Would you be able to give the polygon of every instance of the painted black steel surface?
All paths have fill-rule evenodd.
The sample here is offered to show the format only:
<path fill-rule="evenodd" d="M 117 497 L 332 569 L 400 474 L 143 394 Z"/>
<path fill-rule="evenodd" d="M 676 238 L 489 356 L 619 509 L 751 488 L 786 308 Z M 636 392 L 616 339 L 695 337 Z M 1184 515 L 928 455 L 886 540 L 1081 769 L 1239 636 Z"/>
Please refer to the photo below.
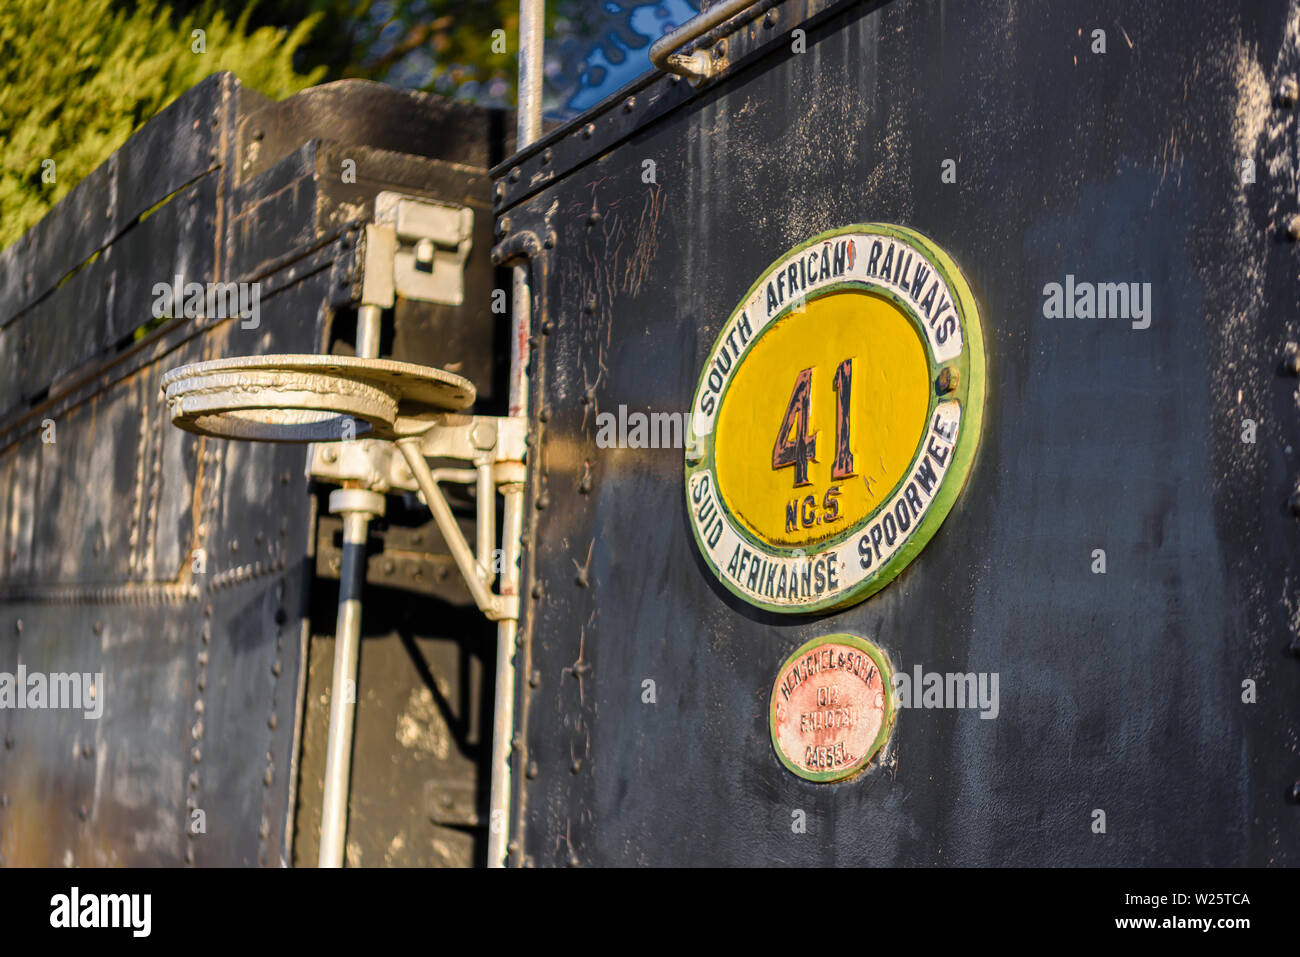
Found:
<path fill-rule="evenodd" d="M 384 356 L 450 366 L 475 379 L 487 410 L 501 402 L 500 317 L 490 314 L 492 228 L 486 167 L 504 151 L 505 118 L 488 111 L 351 82 L 332 84 L 275 105 L 222 73 L 199 84 L 142 129 L 0 259 L 0 672 L 102 672 L 103 717 L 88 721 L 80 711 L 0 709 L 0 864 L 277 864 L 295 861 L 294 821 L 319 820 L 319 781 L 300 782 L 300 744 L 323 736 L 329 710 L 306 706 L 308 664 L 331 654 L 335 587 L 315 587 L 317 528 L 325 493 L 308 482 L 306 447 L 200 439 L 171 426 L 158 392 L 161 373 L 189 362 L 238 354 L 350 352 L 359 284 L 357 237 L 383 188 L 424 195 L 474 207 L 475 229 L 462 308 L 400 301 L 385 322 Z M 463 659 L 481 659 L 491 625 L 464 621 L 462 594 L 415 595 L 394 565 L 386 599 L 368 590 L 365 633 L 383 636 L 379 647 L 437 648 L 437 657 L 361 653 L 362 686 L 356 750 L 376 755 L 415 751 L 383 775 L 354 779 L 354 860 L 467 864 L 482 855 L 486 830 L 477 819 L 443 824 L 426 799 L 431 780 L 472 794 L 487 787 L 467 704 L 490 696 L 491 666 L 457 669 Z M 184 280 L 261 283 L 260 325 L 234 319 L 176 318 L 137 340 L 135 330 L 150 319 L 154 283 Z M 403 552 L 404 565 L 437 570 L 450 562 L 433 532 Z M 460 710 L 453 734 L 432 701 L 441 694 Z M 376 551 L 398 532 L 376 523 Z M 392 858 L 399 833 L 406 850 Z M 301 774 L 324 772 L 305 761 Z"/>
<path fill-rule="evenodd" d="M 534 417 L 514 771 L 514 864 L 1300 864 L 1300 808 L 1290 796 L 1300 774 L 1300 661 L 1287 653 L 1298 632 L 1300 526 L 1286 505 L 1300 472 L 1298 384 L 1280 365 L 1286 342 L 1297 340 L 1297 247 L 1283 233 L 1296 208 L 1297 111 L 1274 94 L 1300 65 L 1300 14 L 1293 3 L 892 3 L 846 3 L 807 28 L 806 52 L 793 52 L 794 3 L 777 4 L 768 51 L 691 95 L 660 76 L 612 100 L 496 172 L 516 197 L 537 185 L 532 164 L 565 161 L 529 198 L 502 201 L 510 232 L 554 233 L 533 333 Z M 750 283 L 783 252 L 824 229 L 874 220 L 903 224 L 930 236 L 952 254 L 974 287 L 984 319 L 989 394 L 981 447 L 967 488 L 934 540 L 893 585 L 854 609 L 818 617 L 780 617 L 751 610 L 714 581 L 694 547 L 685 510 L 682 450 L 597 448 L 598 413 L 685 411 L 710 344 Z M 898 671 L 997 672 L 1000 694 L 996 720 L 972 710 L 902 710 L 884 764 L 845 784 L 803 782 L 780 766 L 767 735 L 768 695 L 779 664 L 803 641 L 829 632 L 856 632 L 885 648 Z M 1152 321 L 1044 318 L 1044 287 L 1070 276 L 1080 281 L 1151 283 Z M 1092 53 L 1094 28 L 1105 30 L 1106 53 Z M 1094 574 L 1094 549 L 1106 550 L 1106 574 Z M 944 160 L 956 160 L 956 183 L 941 180 Z M 646 107 L 659 96 L 681 100 L 672 110 Z"/>

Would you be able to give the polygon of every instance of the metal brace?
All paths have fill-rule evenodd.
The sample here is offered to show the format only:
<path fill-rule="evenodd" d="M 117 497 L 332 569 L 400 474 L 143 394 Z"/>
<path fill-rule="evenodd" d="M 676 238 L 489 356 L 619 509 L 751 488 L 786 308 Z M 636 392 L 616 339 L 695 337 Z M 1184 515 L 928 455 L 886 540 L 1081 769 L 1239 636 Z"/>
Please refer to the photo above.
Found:
<path fill-rule="evenodd" d="M 429 508 L 478 607 L 491 620 L 518 619 L 518 596 L 503 596 L 492 591 L 497 576 L 496 547 L 496 490 L 509 491 L 522 487 L 525 479 L 524 453 L 527 422 L 521 417 L 495 417 L 446 414 L 438 417 L 432 428 L 422 434 L 398 439 L 395 444 L 401 456 L 394 455 L 394 442 L 367 439 L 314 444 L 310 457 L 312 478 L 328 483 L 363 486 L 373 491 L 403 490 L 416 492 Z M 476 486 L 476 546 L 471 551 L 439 485 L 446 481 Z M 428 460 L 450 459 L 468 464 L 471 468 L 429 468 Z"/>

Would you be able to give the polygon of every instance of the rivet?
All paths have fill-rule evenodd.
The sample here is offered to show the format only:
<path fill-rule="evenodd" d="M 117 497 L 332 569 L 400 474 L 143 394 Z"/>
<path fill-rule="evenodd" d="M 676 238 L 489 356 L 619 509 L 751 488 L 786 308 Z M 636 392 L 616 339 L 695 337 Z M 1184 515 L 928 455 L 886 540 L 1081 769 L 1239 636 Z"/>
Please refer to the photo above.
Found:
<path fill-rule="evenodd" d="M 576 853 L 571 852 L 568 861 L 568 866 L 575 868 L 579 866 L 579 859 Z"/>
<path fill-rule="evenodd" d="M 593 486 L 593 481 L 589 472 L 583 476 L 580 482 L 579 489 L 580 493 L 585 494 L 589 494 Z"/>
<path fill-rule="evenodd" d="M 773 27 L 777 21 L 777 15 L 775 9 L 772 9 L 767 11 L 763 21 L 763 26 L 767 28 Z"/>
<path fill-rule="evenodd" d="M 549 249 L 555 248 L 557 241 L 557 235 L 553 230 L 547 232 L 543 242 L 544 248 Z"/>
<path fill-rule="evenodd" d="M 520 168 L 516 166 L 509 171 L 509 181 L 513 183 L 518 182 L 521 176 L 521 172 Z"/>
<path fill-rule="evenodd" d="M 192 846 L 188 846 L 185 855 L 185 863 L 192 866 L 195 862 L 195 854 Z"/>
<path fill-rule="evenodd" d="M 541 155 L 541 161 L 542 165 L 550 165 L 553 158 L 553 152 L 551 148 L 546 148 Z"/>
<path fill-rule="evenodd" d="M 534 670 L 530 673 L 529 682 L 530 687 L 535 688 L 539 687 L 541 682 L 541 674 L 540 670 Z"/>
<path fill-rule="evenodd" d="M 944 395 L 950 393 L 956 389 L 959 381 L 959 375 L 957 371 L 949 366 L 940 371 L 936 384 L 936 390 L 939 395 Z"/>
<path fill-rule="evenodd" d="M 97 621 L 92 624 L 92 633 L 99 636 L 102 632 L 102 623 Z"/>
<path fill-rule="evenodd" d="M 1291 800 L 1296 803 L 1300 803 L 1300 779 L 1292 785 L 1291 792 Z"/>
<path fill-rule="evenodd" d="M 1285 235 L 1288 241 L 1293 242 L 1300 240 L 1300 216 L 1295 216 L 1290 219 L 1285 228 Z"/>
<path fill-rule="evenodd" d="M 549 406 L 543 406 L 539 411 L 538 416 L 540 422 L 548 422 L 551 414 Z"/>
<path fill-rule="evenodd" d="M 1293 491 L 1289 499 L 1289 507 L 1292 515 L 1300 517 L 1300 484 Z"/>
<path fill-rule="evenodd" d="M 543 510 L 548 507 L 550 502 L 549 493 L 543 490 L 538 496 L 535 503 L 536 510 Z"/>
<path fill-rule="evenodd" d="M 584 568 L 579 570 L 575 578 L 575 583 L 580 587 L 588 587 L 589 582 L 587 570 Z"/>
<path fill-rule="evenodd" d="M 534 761 L 530 761 L 527 766 L 526 773 L 527 778 L 534 779 L 538 776 L 539 771 L 537 763 Z"/>
<path fill-rule="evenodd" d="M 596 304 L 595 295 L 590 295 L 584 301 L 583 310 L 588 314 L 593 314 L 595 310 Z"/>
<path fill-rule="evenodd" d="M 197 747 L 193 748 L 191 753 L 192 761 L 196 764 L 201 763 L 201 750 Z"/>
<path fill-rule="evenodd" d="M 278 717 L 275 713 L 271 713 L 268 719 L 268 726 L 271 730 L 275 730 L 278 725 Z"/>
<path fill-rule="evenodd" d="M 726 53 L 726 41 L 721 41 L 713 47 L 712 54 L 715 59 L 722 59 Z"/>
<path fill-rule="evenodd" d="M 589 123 L 583 128 L 582 132 L 583 138 L 590 140 L 594 134 L 595 129 L 594 124 Z"/>
<path fill-rule="evenodd" d="M 505 185 L 498 181 L 494 186 L 494 199 L 497 204 L 504 200 L 505 193 Z"/>
<path fill-rule="evenodd" d="M 581 763 L 580 759 L 575 758 L 571 764 L 571 773 L 576 774 L 580 772 L 581 768 Z"/>
<path fill-rule="evenodd" d="M 22 634 L 21 633 L 23 630 L 23 622 L 21 618 L 16 619 L 14 625 L 16 633 Z"/>
<path fill-rule="evenodd" d="M 273 780 L 273 767 L 268 767 L 264 775 L 264 786 L 268 788 L 271 787 Z"/>
<path fill-rule="evenodd" d="M 93 753 L 93 748 L 88 744 L 82 746 L 82 754 L 83 758 L 89 759 Z"/>
<path fill-rule="evenodd" d="M 589 214 L 587 220 L 588 227 L 593 226 L 600 221 L 601 215 L 598 210 L 593 209 Z"/>
<path fill-rule="evenodd" d="M 626 114 L 632 112 L 636 105 L 636 101 L 635 97 L 630 96 L 623 102 L 623 110 Z"/>
<path fill-rule="evenodd" d="M 85 805 L 81 805 L 78 809 L 78 816 L 82 821 L 86 821 L 88 818 L 88 809 Z"/>
<path fill-rule="evenodd" d="M 531 595 L 534 600 L 540 600 L 544 593 L 544 588 L 541 582 L 536 582 L 531 591 Z"/>
<path fill-rule="evenodd" d="M 1279 104 L 1285 107 L 1290 107 L 1294 105 L 1300 93 L 1295 79 L 1288 77 L 1280 82 L 1277 92 L 1277 97 Z"/>
<path fill-rule="evenodd" d="M 1294 342 L 1287 342 L 1284 347 L 1282 365 L 1284 372 L 1292 376 L 1300 376 L 1300 345 Z"/>

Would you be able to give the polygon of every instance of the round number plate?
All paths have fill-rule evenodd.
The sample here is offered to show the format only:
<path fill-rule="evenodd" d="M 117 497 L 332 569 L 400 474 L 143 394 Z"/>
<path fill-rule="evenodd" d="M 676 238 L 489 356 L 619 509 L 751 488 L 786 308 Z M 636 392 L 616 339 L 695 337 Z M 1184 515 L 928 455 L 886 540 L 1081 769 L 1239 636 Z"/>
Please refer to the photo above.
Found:
<path fill-rule="evenodd" d="M 793 249 L 767 269 L 729 317 L 707 359 L 693 401 L 686 455 L 686 492 L 695 538 L 710 568 L 731 591 L 755 606 L 778 612 L 810 612 L 848 605 L 869 596 L 892 580 L 933 536 L 966 480 L 978 443 L 984 400 L 984 350 L 975 298 L 952 260 L 927 238 L 903 227 L 869 223 L 826 232 Z"/>
<path fill-rule="evenodd" d="M 834 634 L 814 639 L 800 647 L 781 667 L 772 691 L 769 715 L 772 742 L 778 758 L 791 772 L 810 781 L 829 782 L 844 780 L 862 771 L 891 735 L 895 714 L 892 683 L 892 670 L 885 654 L 871 642 L 849 634 Z"/>

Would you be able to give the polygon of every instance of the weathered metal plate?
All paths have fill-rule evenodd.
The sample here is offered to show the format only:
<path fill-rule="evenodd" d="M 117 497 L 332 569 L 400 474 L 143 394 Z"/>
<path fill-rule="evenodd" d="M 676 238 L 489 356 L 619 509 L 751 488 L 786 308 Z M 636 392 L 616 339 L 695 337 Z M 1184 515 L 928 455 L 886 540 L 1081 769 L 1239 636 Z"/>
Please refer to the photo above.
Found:
<path fill-rule="evenodd" d="M 164 370 L 230 355 L 304 354 L 308 373 L 356 371 L 349 351 L 359 286 L 358 232 L 382 189 L 446 198 L 476 208 L 465 301 L 459 308 L 398 299 L 385 326 L 380 375 L 359 384 L 396 401 L 397 425 L 411 412 L 466 405 L 477 395 L 479 413 L 503 403 L 503 318 L 488 311 L 492 287 L 490 193 L 483 165 L 500 153 L 501 114 L 354 82 L 274 105 L 223 73 L 205 81 L 147 124 L 22 239 L 0 255 L 0 674 L 89 675 L 103 708 L 96 718 L 73 708 L 0 708 L 0 865 L 272 865 L 314 859 L 312 821 L 319 818 L 319 743 L 325 735 L 329 670 L 307 673 L 329 655 L 338 589 L 314 577 L 319 512 L 304 447 L 213 440 L 173 428 L 159 395 Z M 493 628 L 445 586 L 433 597 L 412 596 L 409 585 L 450 565 L 443 540 L 422 527 L 428 514 L 411 495 L 411 510 L 394 500 L 371 540 L 386 590 L 368 598 L 356 746 L 376 764 L 356 763 L 348 860 L 410 864 L 472 863 L 484 857 L 487 747 L 481 744 L 492 675 Z M 176 277 L 260 287 L 258 317 L 176 316 L 138 341 L 133 334 L 150 317 L 155 283 Z M 448 374 L 406 376 L 407 363 L 446 366 Z M 355 184 L 337 175 L 345 158 L 358 167 Z"/>
<path fill-rule="evenodd" d="M 1286 507 L 1300 472 L 1297 380 L 1281 360 L 1297 337 L 1297 245 L 1282 233 L 1293 208 L 1300 110 L 1273 95 L 1300 67 L 1300 2 L 1251 3 L 853 3 L 809 24 L 789 0 L 745 23 L 745 36 L 773 36 L 770 51 L 700 88 L 651 76 L 630 111 L 616 98 L 499 173 L 510 228 L 554 232 L 534 286 L 529 513 L 519 646 L 511 835 L 514 863 L 544 866 L 1296 865 L 1300 860 L 1297 808 L 1300 679 L 1296 518 Z M 727 590 L 707 568 L 690 527 L 680 448 L 601 444 L 608 416 L 687 412 L 707 356 L 746 289 L 778 256 L 823 230 L 885 219 L 939 239 L 977 292 L 988 352 L 985 421 L 968 483 L 936 536 L 889 587 L 826 618 L 765 612 Z M 767 710 L 777 664 L 803 642 L 833 631 L 871 637 L 901 676 L 933 675 L 990 689 L 989 707 L 912 700 L 862 780 L 824 787 L 791 774 L 773 753 Z M 1075 281 L 1151 284 L 1146 318 L 1048 318 L 1043 288 Z M 1108 53 L 1091 53 L 1091 25 L 1107 30 Z M 806 29 L 806 53 L 791 51 L 793 28 Z M 791 833 L 793 810 L 806 812 L 807 833 Z M 713 38 L 735 56 L 739 33 Z"/>
<path fill-rule="evenodd" d="M 848 605 L 873 594 L 893 579 L 933 536 L 966 481 L 978 442 L 984 403 L 983 338 L 975 298 L 954 263 L 933 243 L 911 229 L 887 225 L 861 225 L 832 230 L 804 242 L 769 266 L 734 310 L 705 361 L 692 405 L 686 456 L 686 487 L 694 537 L 710 568 L 730 591 L 758 607 L 780 612 L 806 612 Z"/>
<path fill-rule="evenodd" d="M 778 758 L 792 773 L 809 780 L 821 782 L 843 781 L 862 772 L 889 738 L 895 719 L 891 668 L 884 652 L 867 640 L 849 634 L 832 634 L 806 642 L 782 664 L 772 690 L 769 718 L 772 741 Z"/>

